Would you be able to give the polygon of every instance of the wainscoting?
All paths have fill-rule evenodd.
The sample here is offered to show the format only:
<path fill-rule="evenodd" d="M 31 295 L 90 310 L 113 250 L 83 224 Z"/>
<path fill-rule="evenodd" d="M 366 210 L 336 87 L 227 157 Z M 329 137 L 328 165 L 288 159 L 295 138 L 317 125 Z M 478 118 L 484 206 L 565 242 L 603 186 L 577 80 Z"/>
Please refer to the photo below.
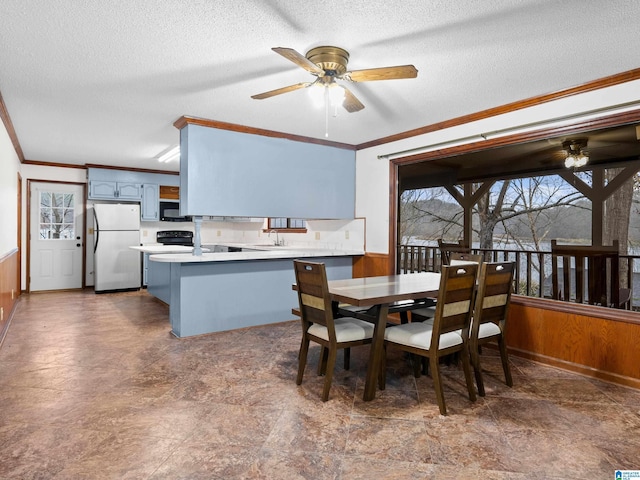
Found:
<path fill-rule="evenodd" d="M 15 306 L 20 293 L 20 289 L 18 284 L 19 260 L 19 251 L 16 249 L 9 252 L 4 256 L 0 258 L 0 345 L 5 336 L 8 325 Z"/>
<path fill-rule="evenodd" d="M 594 306 L 519 296 L 513 296 L 511 305 L 507 335 L 507 345 L 514 354 L 596 378 L 633 387 L 640 388 L 640 352 L 638 348 L 640 341 L 640 313 Z"/>

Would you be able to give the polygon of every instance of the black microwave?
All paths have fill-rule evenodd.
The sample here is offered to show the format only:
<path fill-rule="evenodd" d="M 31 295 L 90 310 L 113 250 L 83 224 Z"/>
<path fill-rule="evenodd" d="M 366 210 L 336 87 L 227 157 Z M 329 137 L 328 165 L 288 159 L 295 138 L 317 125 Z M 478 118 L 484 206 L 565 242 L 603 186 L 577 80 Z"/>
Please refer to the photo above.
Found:
<path fill-rule="evenodd" d="M 181 216 L 179 209 L 179 202 L 161 201 L 159 202 L 160 216 L 160 221 L 183 222 L 192 222 L 192 216 Z"/>

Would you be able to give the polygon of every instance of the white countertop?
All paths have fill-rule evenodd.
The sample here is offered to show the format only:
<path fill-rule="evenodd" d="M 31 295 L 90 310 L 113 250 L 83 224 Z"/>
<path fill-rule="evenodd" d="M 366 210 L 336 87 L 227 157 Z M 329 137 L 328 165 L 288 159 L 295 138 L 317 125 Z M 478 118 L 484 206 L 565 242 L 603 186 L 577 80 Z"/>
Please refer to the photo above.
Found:
<path fill-rule="evenodd" d="M 347 250 L 323 249 L 308 247 L 284 246 L 262 245 L 232 244 L 225 244 L 231 246 L 235 246 L 255 249 L 255 251 L 241 252 L 218 252 L 204 253 L 200 256 L 195 256 L 190 253 L 178 253 L 152 254 L 148 259 L 158 262 L 187 263 L 233 261 L 246 260 L 261 260 L 287 258 L 345 256 L 355 256 L 364 255 L 364 250 Z"/>
<path fill-rule="evenodd" d="M 189 246 L 175 245 L 152 244 L 148 245 L 136 246 L 132 246 L 129 248 L 136 250 L 146 253 L 155 254 L 172 254 L 185 253 L 189 254 L 193 251 L 193 247 Z M 203 249 L 203 251 L 208 251 L 208 249 Z"/>

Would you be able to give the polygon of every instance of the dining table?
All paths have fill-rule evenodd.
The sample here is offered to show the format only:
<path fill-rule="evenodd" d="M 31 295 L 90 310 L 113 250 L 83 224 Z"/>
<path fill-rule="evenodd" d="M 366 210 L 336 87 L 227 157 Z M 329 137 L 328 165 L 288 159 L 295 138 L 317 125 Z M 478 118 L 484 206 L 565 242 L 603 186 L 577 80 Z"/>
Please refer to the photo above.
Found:
<path fill-rule="evenodd" d="M 364 308 L 357 313 L 358 318 L 364 318 L 374 323 L 374 331 L 367 369 L 363 400 L 369 401 L 375 398 L 377 380 L 381 366 L 384 346 L 384 336 L 389 314 L 397 311 L 411 309 L 413 300 L 417 309 L 420 305 L 420 300 L 437 297 L 441 277 L 440 273 L 430 272 L 356 278 L 328 281 L 329 292 L 334 302 L 344 303 Z"/>

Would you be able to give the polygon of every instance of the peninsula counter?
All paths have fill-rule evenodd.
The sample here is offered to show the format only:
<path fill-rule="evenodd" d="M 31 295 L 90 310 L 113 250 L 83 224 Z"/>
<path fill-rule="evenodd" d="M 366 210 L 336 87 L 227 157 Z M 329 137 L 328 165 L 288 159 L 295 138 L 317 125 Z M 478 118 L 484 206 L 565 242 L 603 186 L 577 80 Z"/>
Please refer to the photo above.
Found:
<path fill-rule="evenodd" d="M 353 257 L 363 255 L 364 251 L 348 251 L 294 247 L 243 245 L 252 251 L 204 253 L 198 257 L 188 253 L 150 255 L 148 282 L 148 291 L 169 304 L 172 333 L 178 337 L 183 337 L 279 322 L 292 318 L 291 308 L 297 306 L 297 297 L 291 286 L 295 281 L 293 266 L 293 259 L 304 259 L 325 263 L 328 280 L 352 278 Z"/>

